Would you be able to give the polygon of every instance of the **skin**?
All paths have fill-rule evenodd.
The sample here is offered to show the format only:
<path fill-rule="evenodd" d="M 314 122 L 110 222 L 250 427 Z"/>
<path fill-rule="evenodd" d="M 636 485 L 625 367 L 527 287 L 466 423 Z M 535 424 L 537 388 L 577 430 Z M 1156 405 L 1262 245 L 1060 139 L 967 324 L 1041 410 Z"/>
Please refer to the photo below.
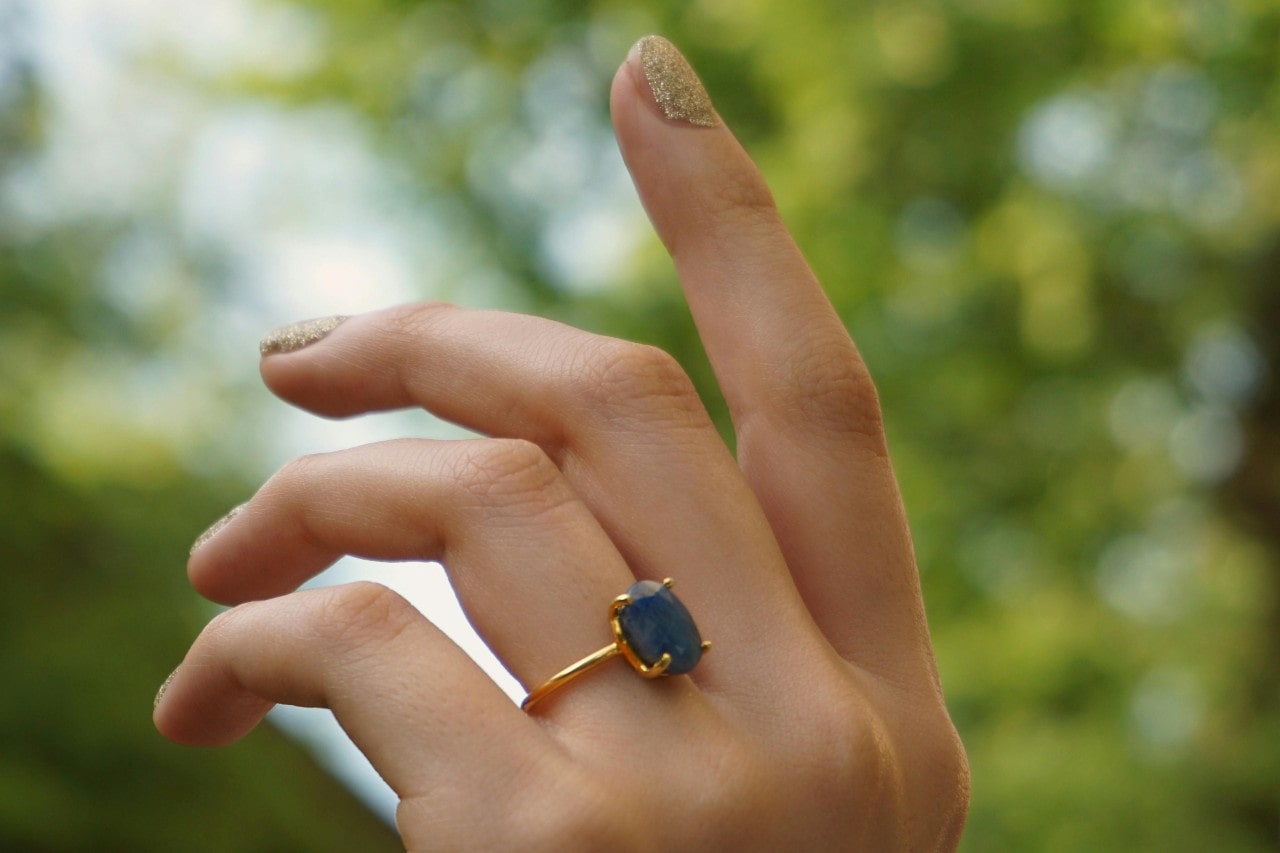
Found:
<path fill-rule="evenodd" d="M 175 742 L 211 746 L 231 743 L 251 730 L 274 703 L 328 707 L 400 797 L 397 822 L 408 850 L 950 850 L 957 846 L 968 804 L 969 770 L 940 689 L 907 524 L 885 443 L 875 388 L 858 352 L 780 219 L 762 177 L 728 129 L 668 120 L 657 107 L 634 50 L 614 80 L 611 103 L 618 140 L 640 196 L 672 258 L 735 423 L 738 459 L 725 449 L 681 366 L 658 349 L 586 333 L 539 318 L 421 303 L 353 317 L 311 346 L 261 361 L 266 385 L 292 404 L 328 417 L 418 406 L 489 437 L 466 441 L 401 440 L 297 459 L 277 473 L 232 520 L 192 554 L 188 575 L 201 594 L 232 606 L 199 635 L 155 708 L 156 727 Z M 715 647 L 690 675 L 649 681 L 613 660 L 523 713 L 443 634 L 394 592 L 370 583 L 297 591 L 297 586 L 345 554 L 388 560 L 441 560 L 478 632 L 526 689 L 609 641 L 607 604 L 637 578 L 677 577 L 677 591 Z"/>

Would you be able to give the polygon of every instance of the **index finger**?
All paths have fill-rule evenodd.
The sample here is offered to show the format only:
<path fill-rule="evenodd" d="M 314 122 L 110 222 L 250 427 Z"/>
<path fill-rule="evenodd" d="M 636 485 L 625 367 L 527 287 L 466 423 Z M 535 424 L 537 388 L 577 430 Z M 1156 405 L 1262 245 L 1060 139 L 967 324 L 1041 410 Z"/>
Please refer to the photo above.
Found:
<path fill-rule="evenodd" d="M 715 110 L 692 69 L 670 42 L 653 35 L 638 42 L 615 78 L 610 102 L 621 151 L 649 216 L 672 257 L 696 323 L 735 423 L 740 465 L 763 506 L 810 612 L 839 652 L 852 661 L 874 662 L 876 648 L 927 649 L 917 576 L 902 506 L 888 461 L 877 395 L 866 366 L 823 290 L 782 221 L 762 176 Z"/>

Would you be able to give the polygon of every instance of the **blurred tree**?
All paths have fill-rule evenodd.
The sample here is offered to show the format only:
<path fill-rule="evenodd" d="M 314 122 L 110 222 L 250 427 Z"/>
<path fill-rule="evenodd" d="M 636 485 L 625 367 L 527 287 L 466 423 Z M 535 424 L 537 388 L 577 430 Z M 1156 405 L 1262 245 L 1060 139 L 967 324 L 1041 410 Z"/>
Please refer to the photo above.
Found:
<path fill-rule="evenodd" d="M 101 218 L 40 227 L 5 210 L 0 216 L 0 535 L 6 553 L 0 589 L 0 667 L 7 685 L 0 706 L 0 849 L 8 851 L 187 851 L 398 850 L 396 833 L 320 769 L 307 751 L 265 726 L 238 749 L 213 752 L 181 749 L 160 739 L 150 722 L 150 697 L 209 614 L 187 588 L 182 566 L 191 537 L 249 487 L 238 471 L 200 484 L 156 435 L 98 406 L 121 368 L 155 356 L 153 331 L 137 326 L 95 288 L 108 251 L 130 224 L 123 218 Z M 0 180 L 11 179 L 43 143 L 41 91 L 27 55 L 16 49 L 14 10 L 0 6 L 0 117 Z"/>
<path fill-rule="evenodd" d="M 607 128 L 606 83 L 633 38 L 656 29 L 676 39 L 703 75 L 719 109 L 768 174 L 784 213 L 877 376 L 912 522 L 944 684 L 972 761 L 975 792 L 966 849 L 1273 850 L 1280 826 L 1280 694 L 1274 665 L 1280 646 L 1280 420 L 1276 286 L 1280 281 L 1280 8 L 1248 0 L 1131 0 L 1086 4 L 1055 0 L 648 2 L 301 0 L 255 4 L 287 14 L 313 55 L 282 73 L 206 70 L 167 56 L 152 57 L 157 69 L 208 98 L 294 111 L 339 110 L 362 129 L 438 239 L 423 294 L 503 305 L 662 345 L 685 362 L 722 426 L 727 420 L 661 248 L 638 234 Z M 201 435 L 200 454 L 225 466 L 224 481 L 201 484 L 133 429 L 106 443 L 69 428 L 49 439 L 52 414 L 84 414 L 70 397 L 53 407 L 47 385 L 87 352 L 175 349 L 164 322 L 133 326 L 92 286 L 105 253 L 124 237 L 120 220 L 74 221 L 52 230 L 15 222 L 3 263 L 5 403 L 16 470 L 7 493 L 22 565 L 47 565 L 66 550 L 65 569 L 19 579 L 8 650 L 58 637 L 66 695 L 112 669 L 74 646 L 85 626 L 168 660 L 199 623 L 170 567 L 190 520 L 215 516 L 241 487 L 228 441 Z M 184 244 L 172 204 L 128 215 L 160 229 L 204 291 L 237 274 L 233 247 Z M 20 767 L 47 787 L 27 782 L 33 828 L 64 798 L 73 763 L 66 755 Z M 247 747 L 199 758 L 211 779 L 257 757 Z M 34 144 L 35 107 L 10 111 L 4 139 Z M 147 466 L 131 480 L 100 457 L 126 449 Z M 116 594 L 67 593 L 96 565 Z M 83 730 L 115 738 L 110 718 L 84 709 Z M 171 820 L 202 827 L 212 810 L 199 800 Z M 125 640 L 167 618 L 173 641 Z M 159 746 L 121 746 L 119 761 L 142 760 Z M 118 596 L 120 565 L 135 567 L 128 598 Z M 47 584 L 48 606 L 30 606 L 34 584 Z M 13 695 L 53 696 L 58 692 L 34 683 Z M 141 596 L 167 596 L 139 620 Z M 252 408 L 234 388 L 216 393 Z"/>

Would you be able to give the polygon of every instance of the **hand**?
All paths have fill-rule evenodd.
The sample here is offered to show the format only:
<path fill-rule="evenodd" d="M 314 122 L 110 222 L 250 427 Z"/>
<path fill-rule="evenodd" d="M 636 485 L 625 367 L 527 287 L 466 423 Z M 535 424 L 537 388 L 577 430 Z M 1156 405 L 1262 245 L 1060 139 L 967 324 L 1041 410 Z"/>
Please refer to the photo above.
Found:
<path fill-rule="evenodd" d="M 681 367 L 661 350 L 585 333 L 537 318 L 424 303 L 291 330 L 268 341 L 261 371 L 271 390 L 296 405 L 333 417 L 416 405 L 491 437 L 465 441 L 401 440 L 299 459 L 274 476 L 245 507 L 194 549 L 188 571 L 199 592 L 233 606 L 204 629 L 156 706 L 156 725 L 174 741 L 207 745 L 230 743 L 250 731 L 274 703 L 328 707 L 401 798 L 396 820 L 411 849 L 948 850 L 957 845 L 968 800 L 968 767 L 939 690 L 907 525 L 887 453 L 874 386 L 852 342 L 782 224 L 760 174 L 712 109 L 684 60 L 662 39 L 638 44 L 614 80 L 611 109 L 623 154 L 655 227 L 670 251 L 735 424 L 738 460 L 725 448 Z M 344 553 L 385 560 L 441 560 L 474 627 L 527 690 L 609 641 L 608 605 L 637 579 L 671 576 L 712 649 L 691 674 L 647 681 L 613 660 L 522 712 L 445 636 L 395 593 L 372 583 L 294 591 Z"/>

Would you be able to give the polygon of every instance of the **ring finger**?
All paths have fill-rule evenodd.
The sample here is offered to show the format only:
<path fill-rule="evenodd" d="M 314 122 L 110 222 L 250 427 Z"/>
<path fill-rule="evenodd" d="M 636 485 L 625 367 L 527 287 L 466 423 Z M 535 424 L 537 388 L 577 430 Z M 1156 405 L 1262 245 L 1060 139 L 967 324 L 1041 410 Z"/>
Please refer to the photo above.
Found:
<path fill-rule="evenodd" d="M 298 459 L 278 473 L 221 529 L 193 553 L 188 569 L 195 587 L 210 598 L 232 604 L 287 593 L 346 553 L 381 560 L 438 559 L 444 564 L 470 621 L 515 677 L 528 687 L 612 640 L 607 618 L 608 603 L 635 579 L 594 518 L 540 448 L 526 441 L 488 439 L 464 441 L 400 440 Z"/>

